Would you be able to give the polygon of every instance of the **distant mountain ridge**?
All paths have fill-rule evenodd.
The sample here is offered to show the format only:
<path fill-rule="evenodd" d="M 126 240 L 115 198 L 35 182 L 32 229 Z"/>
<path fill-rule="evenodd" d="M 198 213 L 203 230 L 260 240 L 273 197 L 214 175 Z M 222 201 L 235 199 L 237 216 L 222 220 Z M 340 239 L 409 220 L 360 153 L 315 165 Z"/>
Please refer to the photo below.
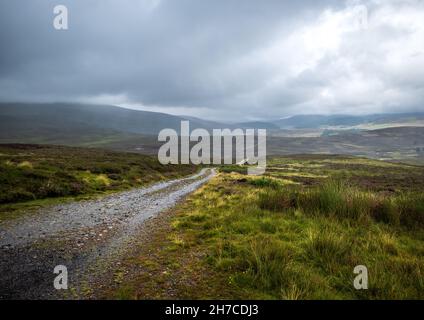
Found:
<path fill-rule="evenodd" d="M 16 128 L 23 129 L 24 126 L 35 129 L 70 130 L 74 129 L 114 131 L 138 134 L 157 134 L 161 129 L 166 128 L 178 129 L 183 118 L 163 113 L 145 111 L 128 109 L 114 106 L 106 105 L 74 104 L 67 103 L 35 104 L 10 103 L 6 104 L 2 103 L 0 106 L 0 124 L 8 127 L 11 129 Z M 203 128 L 205 123 L 192 120 L 191 124 L 194 128 L 198 127 Z"/>
<path fill-rule="evenodd" d="M 190 120 L 190 129 L 203 128 L 207 130 L 229 128 L 245 128 L 265 129 L 272 131 L 309 128 L 334 127 L 346 127 L 372 123 L 376 124 L 391 123 L 406 121 L 424 121 L 424 113 L 381 114 L 360 116 L 342 115 L 298 115 L 273 121 L 257 121 L 234 123 L 230 124 L 222 122 L 206 120 L 189 116 L 178 116 L 162 113 L 129 109 L 108 105 L 101 105 L 66 103 L 0 103 L 0 137 L 2 141 L 22 138 L 45 137 L 56 137 L 77 135 L 84 136 L 109 136 L 118 134 L 135 135 L 157 135 L 159 131 L 165 128 L 170 128 L 179 132 L 181 121 Z"/>
<path fill-rule="evenodd" d="M 414 113 L 397 113 L 377 114 L 357 116 L 351 115 L 297 115 L 290 117 L 273 121 L 271 122 L 282 129 L 294 129 L 317 128 L 333 126 L 345 126 L 343 127 L 357 126 L 363 124 L 370 124 L 368 123 L 378 124 L 398 122 L 403 122 L 415 120 L 424 120 L 424 113 L 416 112 Z"/>
<path fill-rule="evenodd" d="M 116 150 L 156 154 L 160 144 L 157 138 L 157 133 L 164 128 L 171 128 L 179 132 L 182 120 L 190 120 L 190 129 L 202 128 L 206 129 L 263 128 L 268 130 L 267 145 L 267 154 L 325 153 L 357 155 L 375 158 L 400 159 L 409 159 L 415 161 L 424 161 L 424 125 L 418 122 L 424 120 L 424 113 L 385 114 L 362 116 L 336 115 L 331 116 L 321 115 L 301 115 L 274 121 L 254 121 L 228 124 L 189 116 L 177 116 L 161 113 L 127 109 L 108 105 L 94 105 L 63 103 L 37 104 L 11 103 L 0 103 L 0 143 L 30 143 L 97 147 Z M 413 126 L 414 122 L 421 125 Z M 409 125 L 401 125 L 409 122 Z"/>

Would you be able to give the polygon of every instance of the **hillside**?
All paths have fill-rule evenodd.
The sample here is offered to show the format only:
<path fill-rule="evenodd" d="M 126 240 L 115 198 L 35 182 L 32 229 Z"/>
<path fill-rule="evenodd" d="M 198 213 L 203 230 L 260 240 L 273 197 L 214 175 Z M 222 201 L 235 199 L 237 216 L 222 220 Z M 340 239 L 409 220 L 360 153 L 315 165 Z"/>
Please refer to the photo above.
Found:
<path fill-rule="evenodd" d="M 391 126 L 396 127 L 408 125 L 419 125 L 424 119 L 424 113 L 383 114 L 363 116 L 337 115 L 328 116 L 324 115 L 300 115 L 273 121 L 256 121 L 233 123 L 229 123 L 206 120 L 189 116 L 176 116 L 163 113 L 135 110 L 108 105 L 65 103 L 34 104 L 20 103 L 0 103 L 0 138 L 3 142 L 16 139 L 51 140 L 55 139 L 72 142 L 73 137 L 77 134 L 82 141 L 96 140 L 100 137 L 117 137 L 126 138 L 139 135 L 157 135 L 159 131 L 165 128 L 171 128 L 179 131 L 181 120 L 189 120 L 191 129 L 203 128 L 208 130 L 222 128 L 264 128 L 272 132 L 280 130 L 294 130 L 328 128 L 342 128 L 357 127 L 361 129 L 377 129 L 372 127 Z"/>
<path fill-rule="evenodd" d="M 325 127 L 350 127 L 361 126 L 366 129 L 366 126 L 377 125 L 398 126 L 398 124 L 414 123 L 417 121 L 424 122 L 424 113 L 394 113 L 392 114 L 389 113 L 385 114 L 378 114 L 358 116 L 350 115 L 298 115 L 274 121 L 271 121 L 280 128 L 283 129 L 303 129 L 308 128 L 313 129 Z"/>
<path fill-rule="evenodd" d="M 55 198 L 89 196 L 102 193 L 117 191 L 134 187 L 145 186 L 153 182 L 179 177 L 195 172 L 196 167 L 188 165 L 181 165 L 165 166 L 160 164 L 156 158 L 140 154 L 116 152 L 98 149 L 79 148 L 58 146 L 11 144 L 0 144 L 0 212 L 9 211 L 14 208 L 13 204 L 28 202 L 37 205 L 40 200 Z"/>
<path fill-rule="evenodd" d="M 281 155 L 296 154 L 306 154 L 310 153 L 319 154 L 341 154 L 365 156 L 370 158 L 391 160 L 412 159 L 419 161 L 424 161 L 424 127 L 399 127 L 385 129 L 362 131 L 338 131 L 317 137 L 278 137 L 272 136 L 268 137 L 268 154 L 277 154 Z"/>
<path fill-rule="evenodd" d="M 171 128 L 179 131 L 181 121 L 187 118 L 162 113 L 134 110 L 107 105 L 71 104 L 62 103 L 42 104 L 0 103 L 0 135 L 3 139 L 10 138 L 43 137 L 60 134 L 65 136 L 75 134 L 82 136 L 126 134 L 140 134 L 157 135 L 159 131 L 165 128 Z M 218 124 L 190 117 L 190 124 L 192 129 L 199 128 L 211 129 Z"/>
<path fill-rule="evenodd" d="M 268 135 L 267 146 L 268 154 L 288 154 L 311 153 L 360 155 L 378 159 L 413 160 L 423 161 L 424 157 L 424 126 L 413 127 L 409 126 L 424 119 L 424 114 L 386 114 L 366 116 L 347 116 L 301 115 L 273 122 L 256 121 L 228 124 L 186 116 L 176 116 L 160 113 L 126 109 L 118 107 L 105 105 L 63 104 L 65 103 L 45 104 L 0 103 L 0 143 L 27 143 L 65 145 L 87 147 L 97 147 L 121 151 L 128 151 L 147 154 L 155 154 L 160 145 L 157 140 L 157 133 L 164 128 L 172 128 L 179 132 L 181 120 L 190 120 L 190 129 L 203 128 L 210 130 L 216 128 L 266 128 Z M 348 130 L 344 126 L 363 126 Z M 403 122 L 408 122 L 407 128 L 399 125 Z M 292 129 L 278 129 L 277 124 L 281 127 L 289 127 Z M 325 125 L 329 129 L 322 129 L 320 125 Z M 369 131 L 368 128 L 383 128 Z"/>

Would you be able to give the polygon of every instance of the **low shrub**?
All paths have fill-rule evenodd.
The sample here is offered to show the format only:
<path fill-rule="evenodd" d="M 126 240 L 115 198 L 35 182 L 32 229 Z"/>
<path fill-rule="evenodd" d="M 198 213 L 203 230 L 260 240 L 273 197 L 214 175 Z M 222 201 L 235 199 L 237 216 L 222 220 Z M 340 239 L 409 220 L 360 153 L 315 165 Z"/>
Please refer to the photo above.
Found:
<path fill-rule="evenodd" d="M 396 204 L 399 214 L 400 224 L 405 226 L 409 228 L 424 228 L 424 194 L 420 193 L 421 194 L 405 194 L 401 196 L 396 199 Z"/>
<path fill-rule="evenodd" d="M 285 190 L 285 192 L 282 192 L 282 189 L 269 189 L 264 192 L 259 193 L 258 206 L 263 209 L 274 211 L 282 211 L 288 209 L 297 207 L 298 193 L 294 191 Z"/>
<path fill-rule="evenodd" d="M 277 181 L 279 180 L 263 177 L 262 177 L 258 179 L 253 179 L 249 180 L 249 183 L 254 186 L 261 187 L 268 187 L 276 189 L 280 187 L 282 185 Z"/>
<path fill-rule="evenodd" d="M 16 190 L 12 190 L 8 192 L 1 192 L 0 190 L 0 203 L 8 203 L 24 201 L 32 200 L 36 199 L 33 193 L 24 190 L 20 190 L 18 189 Z"/>

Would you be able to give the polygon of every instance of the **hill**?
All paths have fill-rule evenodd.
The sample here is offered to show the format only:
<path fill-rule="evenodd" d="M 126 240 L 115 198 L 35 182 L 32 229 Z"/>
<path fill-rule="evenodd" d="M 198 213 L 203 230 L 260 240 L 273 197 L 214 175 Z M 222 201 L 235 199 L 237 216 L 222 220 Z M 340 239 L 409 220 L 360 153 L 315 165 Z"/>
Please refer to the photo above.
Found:
<path fill-rule="evenodd" d="M 397 126 L 396 124 L 401 124 L 414 123 L 417 121 L 424 121 L 424 113 L 394 113 L 392 114 L 378 114 L 358 116 L 350 115 L 297 115 L 290 117 L 273 121 L 272 122 L 280 128 L 283 129 L 300 129 L 311 128 L 334 127 L 349 127 L 362 126 L 363 129 L 367 125 L 378 125 Z"/>
<path fill-rule="evenodd" d="M 223 128 L 264 128 L 268 130 L 267 150 L 269 154 L 288 154 L 313 153 L 357 155 L 380 159 L 423 161 L 424 157 L 424 126 L 411 126 L 424 120 L 424 113 L 385 114 L 362 116 L 338 115 L 329 116 L 323 115 L 300 115 L 272 122 L 256 121 L 229 124 L 187 116 L 177 116 L 161 113 L 127 109 L 108 105 L 96 105 L 61 103 L 42 104 L 0 103 L 0 143 L 26 143 L 97 147 L 121 151 L 128 151 L 149 154 L 155 154 L 160 145 L 157 140 L 157 133 L 164 128 L 171 128 L 179 132 L 181 121 L 190 120 L 190 129 L 203 128 L 209 130 Z"/>
<path fill-rule="evenodd" d="M 267 150 L 268 154 L 284 155 L 295 154 L 340 154 L 362 156 L 376 159 L 393 160 L 412 160 L 420 162 L 424 161 L 424 127 L 397 127 L 374 130 L 352 131 L 337 131 L 317 137 L 281 137 L 269 136 L 267 142 Z"/>
<path fill-rule="evenodd" d="M 134 110 L 108 105 L 74 104 L 61 103 L 43 104 L 3 103 L 0 106 L 0 132 L 2 137 L 9 136 L 13 136 L 21 137 L 38 135 L 43 136 L 55 133 L 75 133 L 92 135 L 95 134 L 114 134 L 118 133 L 139 134 L 156 134 L 161 130 L 165 128 L 179 129 L 181 121 L 186 119 L 180 117 L 162 113 Z M 207 123 L 192 118 L 190 121 L 192 128 L 208 128 Z"/>

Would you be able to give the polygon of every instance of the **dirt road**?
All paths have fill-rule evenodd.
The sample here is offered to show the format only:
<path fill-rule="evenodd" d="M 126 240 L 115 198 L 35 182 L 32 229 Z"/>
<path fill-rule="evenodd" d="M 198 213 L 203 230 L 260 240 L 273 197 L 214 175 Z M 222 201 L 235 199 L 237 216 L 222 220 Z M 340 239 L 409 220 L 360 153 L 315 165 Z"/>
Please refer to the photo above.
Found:
<path fill-rule="evenodd" d="M 102 276 L 119 263 L 119 257 L 126 252 L 144 221 L 172 207 L 185 196 L 198 188 L 215 175 L 214 169 L 204 169 L 199 173 L 190 177 L 159 183 L 147 188 L 137 189 L 112 195 L 99 199 L 65 204 L 43 209 L 17 219 L 0 222 L 0 299 L 33 299 L 82 298 L 90 294 Z M 53 285 L 53 280 L 57 275 L 52 272 L 57 265 L 67 266 L 69 290 L 56 290 Z"/>

